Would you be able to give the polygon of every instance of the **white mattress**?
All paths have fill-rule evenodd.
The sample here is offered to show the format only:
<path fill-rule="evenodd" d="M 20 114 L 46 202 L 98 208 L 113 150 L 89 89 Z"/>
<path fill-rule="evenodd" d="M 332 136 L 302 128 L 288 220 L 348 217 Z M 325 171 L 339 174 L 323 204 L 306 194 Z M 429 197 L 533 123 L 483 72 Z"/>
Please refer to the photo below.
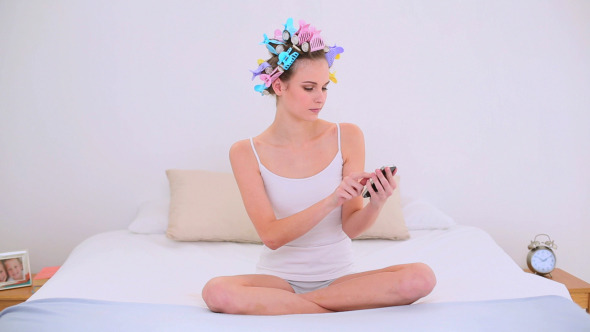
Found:
<path fill-rule="evenodd" d="M 96 235 L 82 242 L 71 254 L 58 273 L 28 300 L 51 298 L 73 298 L 128 302 L 205 306 L 201 296 L 201 290 L 206 282 L 214 276 L 254 273 L 256 263 L 261 246 L 252 244 L 192 242 L 176 242 L 167 238 L 162 234 L 141 235 L 121 230 Z M 411 231 L 411 240 L 401 241 L 373 240 L 353 241 L 356 271 L 380 268 L 389 265 L 412 262 L 425 262 L 432 267 L 437 278 L 437 285 L 431 294 L 418 301 L 429 303 L 439 302 L 476 301 L 521 298 L 549 295 L 556 295 L 571 299 L 565 286 L 547 279 L 525 273 L 493 240 L 488 234 L 478 228 L 458 225 L 446 230 Z"/>

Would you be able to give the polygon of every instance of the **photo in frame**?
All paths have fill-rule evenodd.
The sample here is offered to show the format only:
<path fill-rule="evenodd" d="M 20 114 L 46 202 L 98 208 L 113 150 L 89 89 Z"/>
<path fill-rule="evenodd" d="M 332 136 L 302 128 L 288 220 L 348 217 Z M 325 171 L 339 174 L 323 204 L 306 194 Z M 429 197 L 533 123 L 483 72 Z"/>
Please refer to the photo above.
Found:
<path fill-rule="evenodd" d="M 32 285 L 32 277 L 30 271 L 30 265 L 28 252 L 24 249 L 23 251 L 5 252 L 0 254 L 0 291 L 14 288 L 30 286 Z"/>

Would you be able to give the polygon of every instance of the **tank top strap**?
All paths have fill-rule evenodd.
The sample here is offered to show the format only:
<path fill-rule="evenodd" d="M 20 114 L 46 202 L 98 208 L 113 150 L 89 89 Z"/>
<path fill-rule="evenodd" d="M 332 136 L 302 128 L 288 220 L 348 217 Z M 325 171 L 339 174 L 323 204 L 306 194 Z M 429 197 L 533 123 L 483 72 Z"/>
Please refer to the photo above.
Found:
<path fill-rule="evenodd" d="M 256 150 L 255 146 L 254 145 L 253 138 L 251 137 L 249 138 L 251 146 L 256 158 L 259 165 L 261 165 L 261 162 Z"/>
<path fill-rule="evenodd" d="M 340 123 L 337 123 L 337 132 L 338 136 L 337 134 L 338 144 L 338 151 L 341 152 L 341 138 Z"/>

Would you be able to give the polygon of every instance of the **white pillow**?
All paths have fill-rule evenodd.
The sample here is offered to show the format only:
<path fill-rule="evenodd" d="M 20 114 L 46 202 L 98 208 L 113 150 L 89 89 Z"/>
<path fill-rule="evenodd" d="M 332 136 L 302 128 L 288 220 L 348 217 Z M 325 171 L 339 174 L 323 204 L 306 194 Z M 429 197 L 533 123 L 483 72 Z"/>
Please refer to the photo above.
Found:
<path fill-rule="evenodd" d="M 153 200 L 142 203 L 139 208 L 136 216 L 128 228 L 131 232 L 141 234 L 161 234 L 165 233 L 168 226 L 168 220 L 170 201 L 169 199 L 162 199 L 158 200 Z"/>
<path fill-rule="evenodd" d="M 146 201 L 140 205 L 137 215 L 128 228 L 132 232 L 142 234 L 162 234 L 168 232 L 168 236 L 174 239 L 182 241 L 217 241 L 260 242 L 253 226 L 245 213 L 237 185 L 231 173 L 220 173 L 196 170 L 168 170 L 167 174 L 170 182 L 171 199 L 165 199 Z M 355 239 L 379 239 L 402 240 L 409 238 L 408 230 L 402 210 L 399 186 L 399 176 L 395 176 L 398 183 L 398 188 L 390 198 L 373 226 Z M 213 196 L 208 194 L 203 188 L 209 188 L 209 185 L 222 189 L 227 194 Z M 224 220 L 231 223 L 231 227 L 211 222 L 212 218 Z M 225 200 L 222 204 L 226 209 L 214 208 L 220 206 L 219 199 Z"/>
<path fill-rule="evenodd" d="M 408 230 L 448 229 L 457 223 L 452 218 L 426 201 L 419 199 L 411 199 L 404 197 L 402 200 L 402 209 L 406 225 Z M 168 226 L 169 207 L 170 199 L 161 199 L 143 202 L 139 207 L 138 212 L 136 216 L 128 228 L 131 232 L 141 234 L 164 234 Z M 382 213 L 381 216 L 387 218 L 386 213 Z M 370 236 L 364 235 L 364 238 L 370 238 Z M 369 231 L 368 235 L 371 235 Z"/>
<path fill-rule="evenodd" d="M 431 204 L 421 199 L 404 198 L 402 201 L 402 207 L 406 225 L 409 230 L 420 230 L 443 229 L 447 229 L 456 224 L 456 222 L 449 216 Z"/>

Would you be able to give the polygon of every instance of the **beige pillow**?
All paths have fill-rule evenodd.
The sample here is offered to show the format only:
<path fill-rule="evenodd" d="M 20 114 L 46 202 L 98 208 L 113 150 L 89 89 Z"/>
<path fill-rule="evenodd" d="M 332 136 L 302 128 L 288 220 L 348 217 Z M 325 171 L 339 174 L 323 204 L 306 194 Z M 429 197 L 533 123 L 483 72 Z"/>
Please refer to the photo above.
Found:
<path fill-rule="evenodd" d="M 179 241 L 224 241 L 254 243 L 262 243 L 245 210 L 238 187 L 232 174 L 199 170 L 166 170 L 170 188 L 170 205 L 168 226 L 166 234 L 169 238 Z M 389 198 L 380 215 L 373 226 L 356 239 L 379 239 L 402 240 L 409 238 L 409 234 L 402 214 L 399 186 Z M 399 176 L 395 177 L 399 185 Z"/>
<path fill-rule="evenodd" d="M 245 210 L 235 179 L 231 173 L 223 173 L 198 170 L 166 170 L 170 188 L 170 204 L 168 228 L 166 233 L 169 238 L 179 241 L 225 241 L 255 243 L 262 243 Z"/>
<path fill-rule="evenodd" d="M 402 211 L 400 191 L 400 179 L 398 174 L 394 178 L 397 184 L 397 188 L 389 198 L 386 203 L 374 224 L 362 234 L 354 239 L 378 239 L 401 240 L 407 240 L 410 236 Z"/>

